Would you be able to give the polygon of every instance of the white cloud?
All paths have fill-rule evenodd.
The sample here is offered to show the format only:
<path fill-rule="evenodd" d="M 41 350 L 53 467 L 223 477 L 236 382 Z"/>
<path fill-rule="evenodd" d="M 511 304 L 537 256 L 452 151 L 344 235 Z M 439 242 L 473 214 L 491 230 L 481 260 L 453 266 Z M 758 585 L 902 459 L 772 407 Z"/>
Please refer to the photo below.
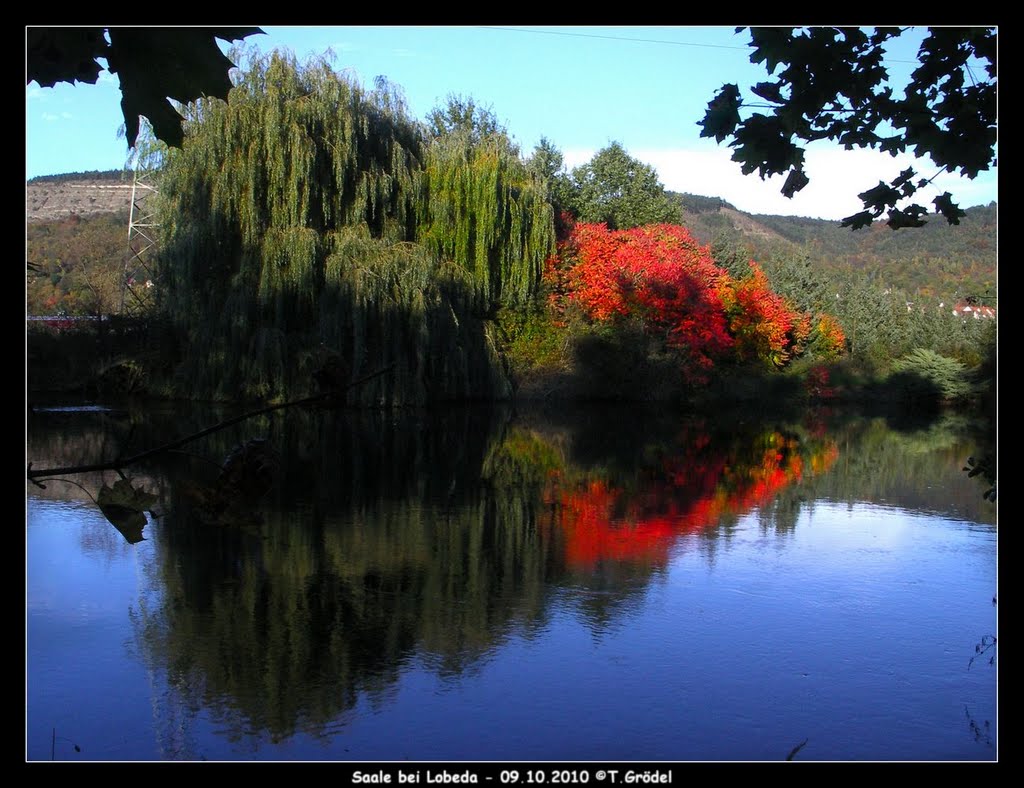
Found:
<path fill-rule="evenodd" d="M 399 48 L 392 50 L 392 54 L 397 57 L 408 58 L 416 57 L 417 53 L 413 50 Z"/>
<path fill-rule="evenodd" d="M 806 172 L 811 182 L 791 199 L 784 197 L 780 191 L 785 180 L 784 174 L 763 180 L 755 173 L 743 176 L 739 164 L 731 160 L 731 150 L 726 148 L 696 149 L 630 150 L 630 155 L 654 167 L 666 189 L 723 198 L 741 210 L 755 214 L 791 215 L 836 220 L 864 210 L 857 194 L 877 185 L 879 181 L 891 181 L 908 167 L 913 167 L 919 178 L 930 178 L 938 169 L 927 160 L 919 161 L 908 153 L 895 157 L 871 150 L 846 150 L 838 146 L 812 146 L 806 153 Z M 957 204 L 970 206 L 996 199 L 996 175 L 994 171 L 973 181 L 953 175 L 943 174 L 915 196 L 916 202 L 931 208 L 931 199 L 948 190 Z M 589 160 L 596 151 L 572 149 L 562 153 L 569 170 Z"/>
<path fill-rule="evenodd" d="M 40 117 L 43 121 L 52 123 L 53 122 L 64 120 L 71 120 L 74 116 L 70 113 L 65 111 L 60 113 L 43 112 Z"/>
<path fill-rule="evenodd" d="M 46 101 L 48 96 L 47 92 L 37 84 L 30 84 L 26 89 L 26 100 L 33 100 Z"/>
<path fill-rule="evenodd" d="M 105 86 L 108 85 L 114 87 L 119 87 L 119 80 L 118 76 L 106 70 L 102 70 L 99 74 L 96 84 Z"/>
<path fill-rule="evenodd" d="M 575 149 L 569 148 L 562 151 L 564 165 L 568 171 L 589 161 L 594 155 L 596 151 L 592 149 Z"/>

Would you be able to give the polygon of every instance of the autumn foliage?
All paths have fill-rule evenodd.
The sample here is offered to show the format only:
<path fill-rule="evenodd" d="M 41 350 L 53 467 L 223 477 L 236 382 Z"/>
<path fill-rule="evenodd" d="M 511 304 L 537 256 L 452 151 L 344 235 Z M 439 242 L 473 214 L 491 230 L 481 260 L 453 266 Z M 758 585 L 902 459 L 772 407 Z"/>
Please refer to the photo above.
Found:
<path fill-rule="evenodd" d="M 727 273 L 715 265 L 708 250 L 695 242 L 685 228 L 677 225 L 654 225 L 610 232 L 604 225 L 578 224 L 561 250 L 560 267 L 552 276 L 561 276 L 566 302 L 579 308 L 586 317 L 595 322 L 611 322 L 628 319 L 638 320 L 646 331 L 663 339 L 667 347 L 681 353 L 686 361 L 682 371 L 693 381 L 699 381 L 715 362 L 729 351 L 732 344 L 719 291 L 728 279 Z"/>
<path fill-rule="evenodd" d="M 783 366 L 803 349 L 811 328 L 809 317 L 795 310 L 780 296 L 772 291 L 764 271 L 754 262 L 750 262 L 751 275 L 722 288 L 723 299 L 729 319 L 730 330 L 735 340 L 736 355 L 743 361 L 761 359 L 779 367 Z"/>
<path fill-rule="evenodd" d="M 827 360 L 834 361 L 845 352 L 846 342 L 846 337 L 838 321 L 829 314 L 819 316 L 816 326 L 815 348 L 817 355 Z"/>
<path fill-rule="evenodd" d="M 662 562 L 679 536 L 715 527 L 727 516 L 737 516 L 771 503 L 785 487 L 829 470 L 839 455 L 835 443 L 824 439 L 808 446 L 793 436 L 770 430 L 738 453 L 722 451 L 710 442 L 707 435 L 689 435 L 678 451 L 665 455 L 656 465 L 644 469 L 636 483 L 627 487 L 599 476 L 570 479 L 558 472 L 550 473 L 544 493 L 545 504 L 550 507 L 565 545 L 566 561 L 572 566 L 592 567 L 603 561 Z"/>
<path fill-rule="evenodd" d="M 574 310 L 595 325 L 629 321 L 640 324 L 646 334 L 659 338 L 666 349 L 680 354 L 683 378 L 692 384 L 704 382 L 713 366 L 724 361 L 760 361 L 780 368 L 805 351 L 813 338 L 831 359 L 840 354 L 844 339 L 838 323 L 829 316 L 820 316 L 816 322 L 773 291 L 763 270 L 751 260 L 749 276 L 736 279 L 714 262 L 709 247 L 700 245 L 683 226 L 663 224 L 613 231 L 602 224 L 576 224 L 544 269 L 550 305 L 560 318 Z"/>

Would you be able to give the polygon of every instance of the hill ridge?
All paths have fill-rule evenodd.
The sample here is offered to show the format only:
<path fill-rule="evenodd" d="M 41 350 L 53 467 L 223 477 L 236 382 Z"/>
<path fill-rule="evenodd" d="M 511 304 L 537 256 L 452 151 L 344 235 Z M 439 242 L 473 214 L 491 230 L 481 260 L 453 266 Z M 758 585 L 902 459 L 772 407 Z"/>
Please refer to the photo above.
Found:
<path fill-rule="evenodd" d="M 75 215 L 81 218 L 99 214 L 125 212 L 131 207 L 132 182 L 109 176 L 108 171 L 60 176 L 43 176 L 26 181 L 26 222 L 30 224 L 48 221 L 57 221 Z M 109 171 L 118 176 L 124 175 L 119 171 Z"/>
<path fill-rule="evenodd" d="M 721 198 L 684 193 L 668 192 L 683 208 L 683 223 L 700 243 L 731 246 L 733 251 L 759 261 L 782 257 L 806 257 L 821 272 L 844 270 L 882 279 L 892 286 L 923 296 L 958 293 L 984 296 L 991 303 L 997 290 L 997 203 L 967 208 L 960 225 L 951 226 L 938 216 L 930 216 L 924 228 L 893 231 L 881 223 L 853 232 L 836 221 L 803 217 L 745 213 Z M 100 218 L 110 237 L 103 245 L 111 255 L 125 243 L 131 199 L 131 173 L 115 170 L 36 177 L 26 182 L 26 221 L 31 239 L 51 223 L 85 220 L 79 230 L 64 227 L 58 233 L 69 239 Z M 73 268 L 78 255 L 68 247 L 60 257 Z M 123 213 L 123 222 L 115 215 Z"/>

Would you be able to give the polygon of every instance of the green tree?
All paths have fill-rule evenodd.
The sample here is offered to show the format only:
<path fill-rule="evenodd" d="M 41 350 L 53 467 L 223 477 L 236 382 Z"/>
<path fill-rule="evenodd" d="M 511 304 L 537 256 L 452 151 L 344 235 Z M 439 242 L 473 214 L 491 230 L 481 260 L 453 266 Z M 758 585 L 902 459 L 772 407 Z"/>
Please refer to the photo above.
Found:
<path fill-rule="evenodd" d="M 227 102 L 203 101 L 190 106 L 186 144 L 167 153 L 162 175 L 163 233 L 160 292 L 163 306 L 186 337 L 188 357 L 176 377 L 193 395 L 227 398 L 290 398 L 308 393 L 321 342 L 341 356 L 353 376 L 388 366 L 393 370 L 352 392 L 353 404 L 398 404 L 507 395 L 509 383 L 495 349 L 491 316 L 502 302 L 522 300 L 538 286 L 542 264 L 554 246 L 551 210 L 541 183 L 529 173 L 503 134 L 489 134 L 475 144 L 463 128 L 433 140 L 424 139 L 422 126 L 406 116 L 401 99 L 380 83 L 372 93 L 338 75 L 324 57 L 300 66 L 290 54 L 276 52 L 267 56 L 252 53 Z"/>
<path fill-rule="evenodd" d="M 507 136 L 505 126 L 499 122 L 491 107 L 480 107 L 472 97 L 464 97 L 458 94 L 450 93 L 447 97 L 445 103 L 434 108 L 428 113 L 426 122 L 428 136 L 436 139 L 459 133 L 467 135 L 470 141 L 475 144 L 488 137 L 498 135 Z"/>
<path fill-rule="evenodd" d="M 562 220 L 562 212 L 569 210 L 573 200 L 574 190 L 573 182 L 565 167 L 563 154 L 548 138 L 542 137 L 527 162 L 527 167 L 547 184 L 548 196 L 553 208 L 556 227 L 560 237 L 567 231 Z"/>
<path fill-rule="evenodd" d="M 570 206 L 579 221 L 589 223 L 604 223 L 612 230 L 661 223 L 681 223 L 682 213 L 679 204 L 673 201 L 659 181 L 655 169 L 630 156 L 619 142 L 614 142 L 596 154 L 589 162 L 574 169 L 572 175 L 574 189 Z"/>
<path fill-rule="evenodd" d="M 805 311 L 815 313 L 832 311 L 834 307 L 835 291 L 827 272 L 813 264 L 807 253 L 796 253 L 771 255 L 763 260 L 762 266 L 770 281 L 774 291 Z"/>
<path fill-rule="evenodd" d="M 810 181 L 804 171 L 805 144 L 826 139 L 839 142 L 846 148 L 872 148 L 895 155 L 912 149 L 917 158 L 928 157 L 942 170 L 972 178 L 996 164 L 997 112 L 996 30 L 988 28 L 930 28 L 918 51 L 919 64 L 901 98 L 896 96 L 882 61 L 886 43 L 904 34 L 910 28 L 879 28 L 869 32 L 858 28 L 750 28 L 753 63 L 763 63 L 770 74 L 782 67 L 776 79 L 755 84 L 750 91 L 765 103 L 746 105 L 770 110 L 740 118 L 745 107 L 737 84 L 725 84 L 711 102 L 700 125 L 702 136 L 714 137 L 720 143 L 728 139 L 744 174 L 756 172 L 763 178 L 788 172 L 782 193 L 790 198 Z M 860 193 L 865 210 L 843 219 L 842 225 L 857 229 L 888 212 L 888 225 L 893 228 L 922 226 L 928 210 L 919 204 L 895 207 L 932 181 L 908 167 L 895 179 Z M 946 192 L 933 200 L 935 210 L 955 225 L 964 214 Z"/>
<path fill-rule="evenodd" d="M 119 76 L 128 148 L 134 147 L 139 130 L 139 116 L 148 118 L 156 138 L 172 146 L 180 146 L 183 140 L 182 117 L 168 99 L 184 104 L 202 97 L 226 98 L 231 86 L 229 71 L 235 66 L 219 49 L 215 39 L 234 41 L 263 32 L 260 28 L 198 27 L 148 28 L 113 27 L 109 28 L 29 27 L 27 31 L 27 84 L 35 80 L 41 87 L 51 87 L 58 82 L 95 84 L 103 67 L 98 61 L 106 60 L 106 70 Z"/>
<path fill-rule="evenodd" d="M 456 133 L 433 141 L 428 148 L 422 180 L 426 200 L 422 206 L 418 240 L 444 261 L 453 263 L 469 275 L 472 282 L 472 308 L 475 315 L 493 317 L 502 304 L 526 304 L 536 292 L 545 260 L 554 248 L 554 227 L 551 208 L 543 181 L 528 169 L 504 134 L 491 134 L 474 143 L 471 135 Z"/>

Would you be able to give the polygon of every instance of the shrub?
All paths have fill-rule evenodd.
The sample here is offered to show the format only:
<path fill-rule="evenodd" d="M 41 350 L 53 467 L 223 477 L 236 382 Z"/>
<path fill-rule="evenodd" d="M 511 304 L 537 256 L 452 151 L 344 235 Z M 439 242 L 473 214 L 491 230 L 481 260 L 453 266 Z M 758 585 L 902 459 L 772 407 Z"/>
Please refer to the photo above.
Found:
<path fill-rule="evenodd" d="M 971 392 L 966 377 L 966 367 L 960 362 L 924 348 L 917 348 L 903 358 L 895 362 L 890 380 L 904 394 L 903 398 L 912 400 L 938 398 L 944 400 L 957 400 L 965 397 Z"/>

